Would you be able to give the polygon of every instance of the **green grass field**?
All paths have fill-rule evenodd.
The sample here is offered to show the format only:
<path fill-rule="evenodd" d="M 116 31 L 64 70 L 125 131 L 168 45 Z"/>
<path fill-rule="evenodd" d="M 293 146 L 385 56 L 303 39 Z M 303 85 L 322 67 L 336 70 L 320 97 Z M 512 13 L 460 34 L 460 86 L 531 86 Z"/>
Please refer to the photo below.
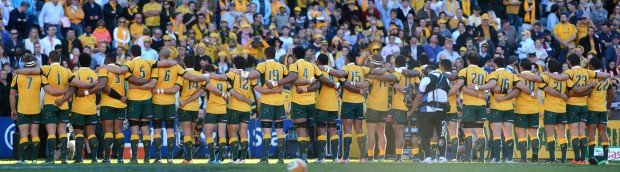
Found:
<path fill-rule="evenodd" d="M 620 164 L 616 163 L 601 166 L 581 165 L 559 164 L 501 164 L 479 163 L 459 163 L 437 164 L 403 163 L 365 163 L 331 164 L 309 164 L 308 171 L 313 172 L 392 172 L 428 171 L 449 172 L 455 171 L 466 172 L 482 172 L 486 171 L 493 172 L 536 172 L 540 171 L 549 172 L 593 172 L 597 171 L 614 172 L 620 171 Z M 174 171 L 178 172 L 199 171 L 231 171 L 236 172 L 240 171 L 263 172 L 279 172 L 286 171 L 286 164 L 254 164 L 259 160 L 250 160 L 244 164 L 235 164 L 207 165 L 204 159 L 195 160 L 195 164 L 189 165 L 179 165 L 180 160 L 176 160 L 174 165 L 162 164 L 89 164 L 89 160 L 85 160 L 86 164 L 72 165 L 74 164 L 63 165 L 59 164 L 51 165 L 14 165 L 15 161 L 0 161 L 0 171 L 64 171 L 112 171 L 116 172 L 125 171 Z M 274 159 L 269 161 L 273 163 L 277 161 Z"/>

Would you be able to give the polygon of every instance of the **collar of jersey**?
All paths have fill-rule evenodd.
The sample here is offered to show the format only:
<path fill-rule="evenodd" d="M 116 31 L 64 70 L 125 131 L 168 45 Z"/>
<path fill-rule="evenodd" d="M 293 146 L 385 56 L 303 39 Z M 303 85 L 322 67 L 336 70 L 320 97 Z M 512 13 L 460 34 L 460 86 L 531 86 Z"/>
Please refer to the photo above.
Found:
<path fill-rule="evenodd" d="M 80 67 L 79 69 L 81 70 L 82 69 L 91 69 L 88 67 Z"/>
<path fill-rule="evenodd" d="M 56 62 L 55 62 L 51 64 L 51 66 L 56 65 L 60 65 L 60 63 Z"/>
<path fill-rule="evenodd" d="M 111 66 L 117 65 L 115 63 L 111 63 L 106 65 L 113 65 Z"/>
<path fill-rule="evenodd" d="M 600 72 L 600 70 L 594 70 L 594 72 Z"/>
<path fill-rule="evenodd" d="M 571 70 L 572 69 L 582 68 L 580 67 L 582 66 L 572 66 Z"/>
<path fill-rule="evenodd" d="M 296 62 L 304 61 L 304 59 L 298 59 Z"/>
<path fill-rule="evenodd" d="M 532 73 L 532 72 L 525 70 L 527 71 L 522 71 L 521 74 L 528 73 Z"/>
<path fill-rule="evenodd" d="M 137 56 L 132 59 L 134 60 L 142 58 L 139 56 Z"/>
<path fill-rule="evenodd" d="M 476 65 L 470 65 L 467 67 L 473 67 L 471 66 L 478 67 L 477 65 Z"/>
<path fill-rule="evenodd" d="M 192 68 L 186 68 L 185 71 L 194 71 L 194 69 Z"/>
<path fill-rule="evenodd" d="M 505 68 L 500 68 L 496 69 L 496 71 L 503 70 L 505 70 Z"/>
<path fill-rule="evenodd" d="M 347 66 L 351 65 L 355 65 L 355 63 L 348 63 Z"/>
<path fill-rule="evenodd" d="M 275 60 L 274 59 L 270 59 L 265 61 L 274 61 L 275 63 Z"/>

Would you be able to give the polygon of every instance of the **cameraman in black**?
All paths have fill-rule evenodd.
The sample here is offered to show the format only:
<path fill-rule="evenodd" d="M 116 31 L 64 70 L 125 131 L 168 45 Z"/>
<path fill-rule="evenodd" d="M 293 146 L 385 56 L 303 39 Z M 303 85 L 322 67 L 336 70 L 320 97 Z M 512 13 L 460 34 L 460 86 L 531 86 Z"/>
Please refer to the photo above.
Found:
<path fill-rule="evenodd" d="M 426 158 L 421 163 L 432 163 L 430 143 L 430 140 L 433 135 L 433 131 L 437 132 L 439 147 L 439 157 L 435 162 L 442 163 L 446 163 L 447 159 L 445 158 L 446 146 L 445 147 L 446 133 L 445 118 L 446 114 L 450 109 L 448 98 L 448 93 L 450 90 L 449 81 L 447 77 L 443 72 L 439 70 L 433 65 L 428 65 L 429 74 L 420 81 L 418 88 L 418 93 L 413 102 L 412 108 L 408 113 L 409 117 L 416 110 L 419 108 L 419 115 L 418 119 L 419 135 L 421 138 L 421 146 Z M 448 62 L 442 61 L 441 64 L 443 71 L 451 71 L 451 66 Z"/>

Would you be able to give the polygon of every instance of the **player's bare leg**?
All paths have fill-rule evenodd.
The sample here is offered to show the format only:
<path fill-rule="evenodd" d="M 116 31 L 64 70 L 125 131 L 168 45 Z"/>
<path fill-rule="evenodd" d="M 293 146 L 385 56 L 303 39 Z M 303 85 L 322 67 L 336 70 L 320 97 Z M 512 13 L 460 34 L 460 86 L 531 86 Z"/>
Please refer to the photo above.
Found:
<path fill-rule="evenodd" d="M 91 156 L 92 163 L 98 163 L 97 156 L 98 149 L 99 145 L 98 139 L 96 137 L 95 133 L 96 125 L 86 125 L 85 128 L 86 129 L 85 132 L 88 139 L 89 145 L 92 151 L 91 154 L 92 158 Z"/>
<path fill-rule="evenodd" d="M 215 148 L 215 144 L 214 135 L 213 133 L 217 124 L 207 123 L 205 123 L 204 126 L 204 133 L 207 145 L 207 147 L 209 151 L 209 158 L 208 163 L 211 164 L 215 164 L 217 161 L 215 152 L 216 152 Z M 190 135 L 191 137 L 191 132 Z"/>
<path fill-rule="evenodd" d="M 110 163 L 111 146 L 114 141 L 114 136 L 113 134 L 114 128 L 113 128 L 115 120 L 103 120 L 102 123 L 103 123 L 104 133 L 104 141 L 103 145 L 104 147 L 104 161 L 103 159 L 102 163 Z"/>
<path fill-rule="evenodd" d="M 376 128 L 378 139 L 379 155 L 378 162 L 383 162 L 385 159 L 386 140 L 385 129 L 385 123 L 383 122 L 378 122 Z"/>
<path fill-rule="evenodd" d="M 532 157 L 531 159 L 533 163 L 538 163 L 539 159 L 538 158 L 538 153 L 540 149 L 540 140 L 538 136 L 538 128 L 529 128 L 527 130 L 530 140 L 530 142 L 532 150 Z"/>
<path fill-rule="evenodd" d="M 375 153 L 374 152 L 376 144 L 376 137 L 375 139 L 377 132 L 377 123 L 367 121 L 366 124 L 368 133 L 367 134 L 367 152 L 366 157 L 369 162 L 373 162 Z M 360 162 L 363 162 L 363 159 L 361 159 Z M 360 152 L 362 152 L 361 149 L 360 147 Z M 359 139 L 358 142 L 360 141 Z"/>
<path fill-rule="evenodd" d="M 115 134 L 113 147 L 116 149 L 118 154 L 117 163 L 121 164 L 124 163 L 123 157 L 124 155 L 125 144 L 125 140 L 122 128 L 123 128 L 123 124 L 124 120 L 120 120 L 116 119 L 118 120 L 114 120 L 114 128 L 113 130 Z"/>
<path fill-rule="evenodd" d="M 328 123 L 328 130 L 327 128 L 330 137 L 331 147 L 331 151 L 333 158 L 331 159 L 333 159 L 332 163 L 334 163 L 338 162 L 339 148 L 339 137 L 337 131 L 337 125 L 335 122 L 333 122 Z"/>
<path fill-rule="evenodd" d="M 548 160 L 547 159 L 547 163 L 555 163 L 556 158 L 555 155 L 556 141 L 555 137 L 556 133 L 556 125 L 551 124 L 548 124 L 544 125 L 546 139 L 547 141 L 547 145 L 549 152 L 550 156 Z"/>
<path fill-rule="evenodd" d="M 566 155 L 567 151 L 567 147 L 568 139 L 567 141 L 565 130 L 566 132 L 566 125 L 564 124 L 560 124 L 556 125 L 556 133 L 559 140 L 560 147 L 561 149 L 562 157 L 561 161 L 562 163 L 566 163 L 567 161 Z"/>
<path fill-rule="evenodd" d="M 395 146 L 396 160 L 395 158 L 394 162 L 402 162 L 402 157 L 404 145 L 404 128 L 405 126 L 401 124 L 395 124 L 395 122 L 392 126 L 394 130 L 395 138 Z"/>
<path fill-rule="evenodd" d="M 46 129 L 48 133 L 46 148 L 48 157 L 44 164 L 54 164 L 54 155 L 56 143 L 57 143 L 56 134 L 57 127 L 56 123 L 52 123 L 48 124 L 45 124 Z"/>
<path fill-rule="evenodd" d="M 61 154 L 60 159 L 62 164 L 68 164 L 67 159 L 67 152 L 68 146 L 67 148 L 68 140 L 68 139 L 66 131 L 67 124 L 63 122 L 57 124 L 57 133 L 59 137 L 58 137 L 57 141 L 61 142 L 60 143 L 60 148 Z M 123 143 L 124 145 L 124 141 L 123 139 Z"/>
<path fill-rule="evenodd" d="M 506 147 L 507 153 L 507 157 L 504 157 L 505 163 L 514 163 L 513 161 L 514 145 L 514 141 L 513 132 L 514 134 L 513 127 L 513 123 L 509 122 L 504 122 L 502 126 L 502 131 L 504 135 L 505 139 L 503 146 Z M 502 151 L 498 152 L 499 153 Z"/>

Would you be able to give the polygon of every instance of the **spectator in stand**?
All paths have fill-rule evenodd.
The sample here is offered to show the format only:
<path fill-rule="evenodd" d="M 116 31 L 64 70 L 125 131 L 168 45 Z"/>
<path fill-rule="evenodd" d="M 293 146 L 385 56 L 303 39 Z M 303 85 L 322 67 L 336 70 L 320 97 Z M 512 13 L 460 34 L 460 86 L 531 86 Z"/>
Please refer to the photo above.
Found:
<path fill-rule="evenodd" d="M 39 25 L 42 31 L 43 30 L 48 30 L 48 27 L 56 27 L 55 31 L 60 31 L 61 27 L 60 26 L 60 21 L 61 19 L 64 15 L 64 11 L 62 6 L 58 1 L 60 0 L 52 0 L 49 2 L 45 3 L 39 14 Z M 55 35 L 58 39 L 62 39 L 63 37 L 60 32 L 55 34 Z"/>
<path fill-rule="evenodd" d="M 17 38 L 19 37 L 19 32 L 16 27 L 12 29 L 10 29 L 10 41 L 4 42 L 5 53 L 9 56 L 13 56 L 15 51 L 15 47 L 19 46 L 20 47 L 24 47 L 24 44 L 21 39 Z"/>
<path fill-rule="evenodd" d="M 553 30 L 553 27 L 560 22 L 558 17 L 559 11 L 559 6 L 556 4 L 555 4 L 551 6 L 551 11 L 547 17 L 547 21 L 546 30 Z"/>
<path fill-rule="evenodd" d="M 116 0 L 109 0 L 109 2 L 104 5 L 103 12 L 104 16 L 106 28 L 109 32 L 112 36 L 113 35 L 113 31 L 117 25 L 117 20 L 122 14 L 123 13 L 119 10 L 122 10 L 121 6 L 117 2 Z"/>
<path fill-rule="evenodd" d="M 522 30 L 530 30 L 533 26 L 536 20 L 539 20 L 541 16 L 541 11 L 543 11 L 544 10 L 539 8 L 540 0 L 523 0 L 520 6 L 519 11 L 519 16 L 522 16 L 523 20 L 522 23 Z"/>
<path fill-rule="evenodd" d="M 61 45 L 61 41 L 60 40 L 56 38 L 57 31 L 56 27 L 48 27 L 47 30 L 47 36 L 41 39 L 40 41 L 42 53 L 46 55 L 49 55 L 49 52 L 53 51 L 55 46 L 57 45 Z"/>
<path fill-rule="evenodd" d="M 71 29 L 73 29 L 74 30 L 76 35 L 82 35 L 84 31 L 83 29 L 84 27 L 84 22 L 85 14 L 81 4 L 80 5 L 80 0 L 70 0 L 71 4 L 71 5 L 65 7 L 65 11 L 64 11 L 66 15 L 69 19 L 71 23 Z"/>
<path fill-rule="evenodd" d="M 92 35 L 96 38 L 97 42 L 101 42 L 102 41 L 108 45 L 112 42 L 112 38 L 110 34 L 105 27 L 105 23 L 104 20 L 99 20 L 97 23 L 97 28 L 93 31 Z"/>
<path fill-rule="evenodd" d="M 429 44 L 428 43 L 425 47 L 424 45 L 424 52 L 428 55 L 430 64 L 436 64 L 438 61 L 438 55 L 442 50 L 441 46 L 438 45 L 438 36 L 440 35 L 435 34 L 431 34 L 431 35 L 428 40 Z"/>
<path fill-rule="evenodd" d="M 84 3 L 82 7 L 84 12 L 84 27 L 89 26 L 92 28 L 97 28 L 97 25 L 98 21 L 103 19 L 102 7 L 99 4 L 95 3 L 95 0 L 89 0 L 88 3 Z"/>
<path fill-rule="evenodd" d="M 11 11 L 8 24 L 8 28 L 10 29 L 15 28 L 18 32 L 18 39 L 23 39 L 27 37 L 27 34 L 28 18 L 25 12 L 30 6 L 30 3 L 26 1 L 22 1 L 19 7 Z"/>
<path fill-rule="evenodd" d="M 588 28 L 587 32 L 587 36 L 585 36 L 580 39 L 579 40 L 578 45 L 582 46 L 584 48 L 584 52 L 589 52 L 592 50 L 599 54 L 603 55 L 602 54 L 600 50 L 599 44 L 599 40 L 595 35 L 595 28 L 591 26 L 591 27 Z M 581 54 L 584 55 L 586 54 Z"/>
<path fill-rule="evenodd" d="M 456 59 L 460 58 L 460 56 L 457 51 L 453 51 L 453 42 L 451 39 L 447 39 L 445 42 L 444 46 L 444 50 L 440 52 L 438 56 L 439 56 L 440 59 L 447 59 L 454 63 Z"/>
<path fill-rule="evenodd" d="M 63 45 L 62 52 L 61 54 L 64 56 L 69 56 L 71 50 L 75 47 L 79 48 L 81 50 L 83 46 L 82 45 L 81 41 L 78 39 L 77 39 L 75 31 L 71 28 L 70 27 L 67 31 L 67 35 L 65 39 L 61 40 Z"/>
<path fill-rule="evenodd" d="M 416 16 L 418 20 L 427 20 L 427 22 L 431 22 L 431 20 L 434 24 L 438 19 L 438 16 L 436 11 L 430 8 L 431 4 L 431 0 L 426 0 L 422 9 L 418 11 L 417 12 L 417 16 Z"/>
<path fill-rule="evenodd" d="M 597 8 L 591 8 L 591 10 L 589 16 L 592 20 L 592 21 L 595 25 L 596 26 L 602 26 L 603 23 L 609 22 L 608 17 L 608 11 L 604 8 L 604 2 L 601 0 L 594 0 L 596 7 Z"/>
<path fill-rule="evenodd" d="M 616 62 L 618 61 L 618 57 L 620 54 L 620 35 L 615 35 L 612 42 L 613 42 L 611 46 L 607 48 L 604 55 L 605 59 L 603 60 L 606 64 L 612 62 Z"/>
<path fill-rule="evenodd" d="M 161 24 L 160 21 L 160 15 L 162 12 L 162 6 L 165 6 L 166 8 L 170 8 L 170 1 L 166 1 L 161 5 L 154 0 L 150 0 L 149 3 L 145 4 L 142 9 L 142 14 L 144 15 L 146 27 L 147 25 L 151 31 L 157 27 L 158 29 Z"/>
<path fill-rule="evenodd" d="M 519 56 L 519 59 L 523 59 L 527 58 L 527 54 L 536 52 L 535 51 L 535 43 L 531 38 L 531 34 L 530 32 L 526 30 L 521 33 L 521 45 L 520 47 L 516 49 L 516 54 L 520 55 Z"/>
<path fill-rule="evenodd" d="M 39 31 L 37 27 L 32 27 L 30 30 L 29 35 L 28 37 L 24 39 L 24 41 L 25 49 L 30 51 L 33 52 L 34 52 L 34 43 L 40 42 L 39 41 Z"/>

